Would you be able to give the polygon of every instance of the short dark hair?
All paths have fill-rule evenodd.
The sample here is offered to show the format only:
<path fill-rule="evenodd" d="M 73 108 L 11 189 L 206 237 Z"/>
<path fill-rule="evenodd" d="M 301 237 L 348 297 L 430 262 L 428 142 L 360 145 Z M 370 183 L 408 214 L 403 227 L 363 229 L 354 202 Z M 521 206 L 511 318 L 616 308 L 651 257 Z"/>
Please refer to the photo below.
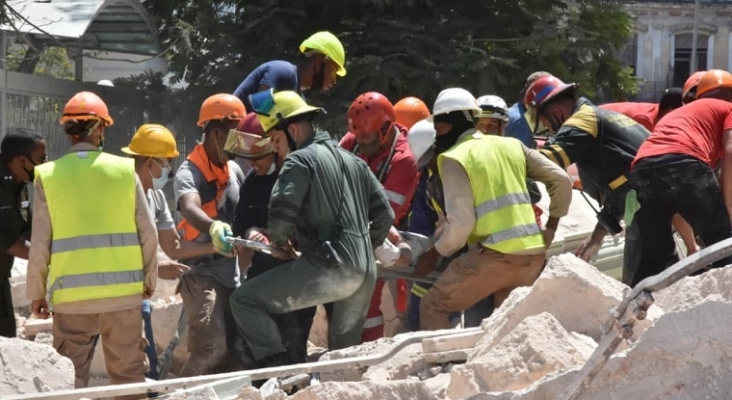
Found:
<path fill-rule="evenodd" d="M 7 133 L 0 144 L 0 159 L 3 162 L 8 162 L 19 156 L 24 155 L 29 156 L 35 149 L 38 142 L 44 140 L 43 135 L 36 131 L 23 128 L 14 128 Z"/>
<path fill-rule="evenodd" d="M 672 87 L 666 89 L 663 94 L 659 102 L 659 110 L 673 110 L 682 106 L 683 104 L 682 99 L 683 89 L 678 87 Z"/>

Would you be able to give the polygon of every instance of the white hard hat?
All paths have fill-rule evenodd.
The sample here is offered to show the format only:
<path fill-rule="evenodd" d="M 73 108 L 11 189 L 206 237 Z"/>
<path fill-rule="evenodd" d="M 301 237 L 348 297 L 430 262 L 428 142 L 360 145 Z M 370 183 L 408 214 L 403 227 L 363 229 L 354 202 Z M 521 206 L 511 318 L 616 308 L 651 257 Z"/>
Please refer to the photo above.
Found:
<path fill-rule="evenodd" d="M 426 164 L 426 159 L 424 163 L 420 161 L 434 144 L 436 135 L 434 124 L 427 119 L 424 119 L 413 125 L 408 132 L 407 136 L 407 140 L 411 150 L 415 158 L 419 163 L 420 167 Z"/>
<path fill-rule="evenodd" d="M 502 120 L 507 122 L 509 120 L 508 115 L 508 107 L 505 101 L 501 97 L 494 95 L 485 95 L 478 98 L 477 102 L 481 109 L 481 113 L 477 116 L 480 118 L 489 118 Z"/>
<path fill-rule="evenodd" d="M 481 110 L 474 96 L 468 91 L 462 88 L 448 88 L 439 93 L 433 107 L 433 113 L 428 119 L 429 121 L 433 121 L 433 117 L 437 115 L 450 113 L 456 111 L 463 111 L 468 119 L 472 120 L 474 116 L 481 112 Z"/>
<path fill-rule="evenodd" d="M 101 80 L 97 82 L 97 85 L 110 87 L 114 87 L 114 85 L 112 81 L 108 80 L 104 79 L 106 80 Z"/>

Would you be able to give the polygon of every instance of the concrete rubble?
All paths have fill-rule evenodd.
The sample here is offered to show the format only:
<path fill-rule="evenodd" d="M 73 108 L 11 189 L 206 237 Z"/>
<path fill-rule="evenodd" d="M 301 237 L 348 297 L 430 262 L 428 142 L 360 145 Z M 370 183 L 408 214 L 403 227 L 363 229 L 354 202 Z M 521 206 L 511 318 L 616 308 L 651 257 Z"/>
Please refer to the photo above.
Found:
<path fill-rule="evenodd" d="M 170 395 L 170 399 L 305 400 L 427 399 L 518 400 L 557 400 L 602 339 L 603 326 L 628 287 L 568 253 L 550 258 L 543 273 L 532 287 L 517 288 L 481 327 L 414 341 L 380 364 L 319 373 L 319 382 L 290 395 L 275 387 L 243 387 L 225 395 L 212 383 Z M 732 325 L 732 267 L 713 270 L 699 276 L 689 277 L 654 295 L 656 303 L 649 309 L 647 319 L 637 324 L 632 337 L 618 348 L 588 388 L 582 400 L 649 399 L 721 399 L 732 393 L 732 342 L 728 341 L 727 327 Z M 73 369 L 70 362 L 53 352 L 50 333 L 37 333 L 34 342 L 18 339 L 0 341 L 0 396 L 73 388 Z M 310 338 L 312 358 L 327 361 L 381 354 L 403 339 L 417 337 L 422 333 L 408 333 L 341 350 L 317 354 L 327 347 L 327 323 L 324 311 L 320 306 Z M 153 301 L 153 325 L 158 353 L 162 353 L 176 330 L 182 305 L 175 291 L 176 281 L 162 281 Z M 594 212 L 576 192 L 570 215 L 562 220 L 558 237 L 591 230 L 596 222 Z M 386 288 L 382 303 L 388 334 L 394 332 L 398 324 L 391 294 Z M 105 384 L 104 365 L 99 350 L 92 365 L 93 385 Z M 174 376 L 186 359 L 186 339 L 184 335 L 176 351 L 170 378 Z M 28 305 L 24 297 L 16 302 L 20 333 L 23 338 Z M 14 276 L 14 296 L 25 282 Z M 541 207 L 546 209 L 549 197 L 545 194 Z"/>

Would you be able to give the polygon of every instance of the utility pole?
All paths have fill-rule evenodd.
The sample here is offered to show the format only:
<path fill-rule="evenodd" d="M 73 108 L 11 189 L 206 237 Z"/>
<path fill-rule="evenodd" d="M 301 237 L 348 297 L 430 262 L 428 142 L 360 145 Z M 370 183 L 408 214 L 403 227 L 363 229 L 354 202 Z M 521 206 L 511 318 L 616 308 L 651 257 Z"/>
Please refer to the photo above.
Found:
<path fill-rule="evenodd" d="M 692 38 L 692 44 L 690 64 L 690 75 L 697 71 L 698 65 L 697 61 L 697 57 L 698 23 L 698 11 L 700 0 L 695 0 L 694 11 L 693 29 Z"/>

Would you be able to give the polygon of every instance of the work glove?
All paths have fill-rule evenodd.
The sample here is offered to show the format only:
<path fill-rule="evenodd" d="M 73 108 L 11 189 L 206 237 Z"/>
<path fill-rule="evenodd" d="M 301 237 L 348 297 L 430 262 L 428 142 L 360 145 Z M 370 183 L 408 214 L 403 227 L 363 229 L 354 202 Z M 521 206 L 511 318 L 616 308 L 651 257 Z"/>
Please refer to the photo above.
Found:
<path fill-rule="evenodd" d="M 214 221 L 210 227 L 209 234 L 212 238 L 212 242 L 217 251 L 222 254 L 227 254 L 231 253 L 233 249 L 233 245 L 226 242 L 226 237 L 232 237 L 233 233 L 229 224 L 221 221 Z"/>

